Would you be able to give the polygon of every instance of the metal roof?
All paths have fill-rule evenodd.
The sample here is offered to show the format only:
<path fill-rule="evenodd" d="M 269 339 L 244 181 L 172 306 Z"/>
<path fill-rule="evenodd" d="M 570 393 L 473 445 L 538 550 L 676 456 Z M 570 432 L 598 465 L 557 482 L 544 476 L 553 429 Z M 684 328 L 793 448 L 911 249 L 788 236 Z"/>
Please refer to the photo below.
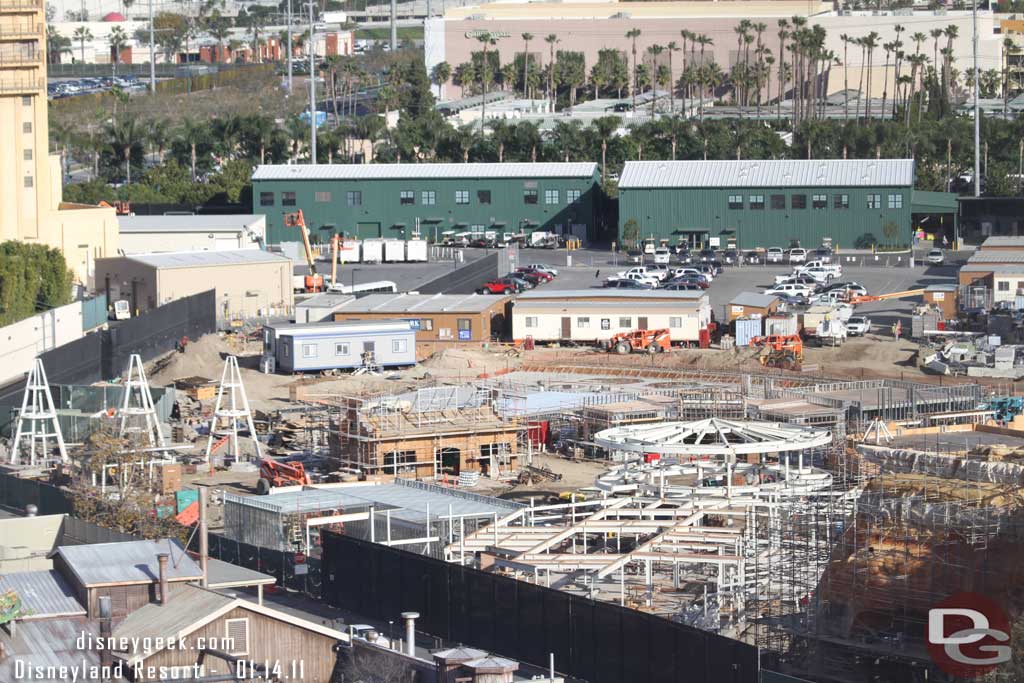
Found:
<path fill-rule="evenodd" d="M 32 618 L 85 615 L 87 611 L 78 601 L 72 588 L 57 570 L 18 572 L 0 575 L 0 595 L 12 590 L 20 597 L 24 614 L 19 618 Z"/>
<path fill-rule="evenodd" d="M 84 632 L 96 637 L 99 630 L 97 622 L 81 617 L 57 619 L 44 619 L 20 622 L 12 634 L 5 629 L 0 629 L 0 649 L 6 656 L 0 660 L 0 681 L 13 681 L 26 677 L 24 673 L 37 671 L 41 674 L 30 678 L 35 683 L 65 683 L 69 680 L 66 667 L 72 664 L 79 666 L 97 666 L 101 663 L 99 649 L 77 647 L 77 640 Z M 20 676 L 15 674 L 21 668 Z"/>
<path fill-rule="evenodd" d="M 991 251 L 979 251 L 969 258 L 967 264 L 993 263 L 1024 263 L 1024 248 L 1020 251 L 1016 251 L 1008 249 L 1000 249 Z"/>
<path fill-rule="evenodd" d="M 687 455 L 713 455 L 754 454 L 798 451 L 830 444 L 832 439 L 829 430 L 788 424 L 746 420 L 726 420 L 717 417 L 690 422 L 665 422 L 610 428 L 593 435 L 595 443 L 612 450 Z"/>
<path fill-rule="evenodd" d="M 507 297 L 499 297 L 475 294 L 462 295 L 440 294 L 388 294 L 373 294 L 351 300 L 334 309 L 337 313 L 394 313 L 398 314 L 445 313 L 481 313 L 507 300 Z"/>
<path fill-rule="evenodd" d="M 171 555 L 167 565 L 168 580 L 200 579 L 202 574 L 200 567 L 186 554 L 180 543 L 170 539 L 149 540 L 70 546 L 62 546 L 57 549 L 57 554 L 63 557 L 68 567 L 83 586 L 91 586 L 111 584 L 149 583 L 159 580 L 159 566 L 157 555 L 163 553 Z"/>
<path fill-rule="evenodd" d="M 264 327 L 273 330 L 276 337 L 286 336 L 295 337 L 330 336 L 337 335 L 352 334 L 397 333 L 414 331 L 409 320 L 371 320 L 367 321 L 328 321 L 313 323 L 286 323 L 270 325 Z"/>
<path fill-rule="evenodd" d="M 123 233 L 160 231 L 161 232 L 225 231 L 235 232 L 250 229 L 257 224 L 265 223 L 265 216 L 250 214 L 227 214 L 223 215 L 192 215 L 118 216 L 119 231 Z"/>
<path fill-rule="evenodd" d="M 773 188 L 804 187 L 845 187 L 912 186 L 914 181 L 914 159 L 857 160 L 727 160 L 705 161 L 627 161 L 619 181 L 619 189 L 642 188 L 704 188 L 755 187 Z"/>
<path fill-rule="evenodd" d="M 985 241 L 981 244 L 980 249 L 983 250 L 987 247 L 1018 247 L 1024 250 L 1024 236 L 992 236 L 985 239 Z"/>
<path fill-rule="evenodd" d="M 113 631 L 112 635 L 118 639 L 171 637 L 181 633 L 207 616 L 234 603 L 238 599 L 217 592 L 187 585 L 177 585 L 170 588 L 170 597 L 167 604 L 150 604 L 136 610 L 127 616 Z"/>
<path fill-rule="evenodd" d="M 243 249 L 241 250 L 173 252 L 148 254 L 137 254 L 126 257 L 132 260 L 157 268 L 171 269 L 178 268 L 211 267 L 285 262 L 290 265 L 290 259 L 280 255 L 258 249 Z"/>
<path fill-rule="evenodd" d="M 453 179 L 502 178 L 591 178 L 596 174 L 598 165 L 591 162 L 547 162 L 543 163 L 462 163 L 396 164 L 343 164 L 259 165 L 252 176 L 252 181 L 277 180 L 320 180 Z"/>
<path fill-rule="evenodd" d="M 643 313 L 662 310 L 673 312 L 679 311 L 683 308 L 694 310 L 700 308 L 702 301 L 695 299 L 673 301 L 624 301 L 620 303 L 605 301 L 575 301 L 569 302 L 547 301 L 525 301 L 517 303 L 515 309 L 516 313 L 550 310 L 562 311 L 569 309 L 573 311 L 590 311 L 613 310 L 619 315 L 628 312 L 628 308 L 634 308 Z"/>
<path fill-rule="evenodd" d="M 334 292 L 322 292 L 295 303 L 296 308 L 334 308 L 356 297 L 351 294 L 346 294 Z"/>
<path fill-rule="evenodd" d="M 517 301 L 551 300 L 560 301 L 567 299 L 583 299 L 618 298 L 643 302 L 654 300 L 684 301 L 698 299 L 707 295 L 703 291 L 683 290 L 619 290 L 611 288 L 595 288 L 593 289 L 567 290 L 553 290 L 545 289 L 528 291 L 519 295 Z"/>
<path fill-rule="evenodd" d="M 277 581 L 275 577 L 253 570 L 213 558 L 208 558 L 207 565 L 207 583 L 210 588 L 225 588 L 273 584 Z"/>
<path fill-rule="evenodd" d="M 777 297 L 758 293 L 748 292 L 741 292 L 729 302 L 732 305 L 756 307 L 766 308 L 774 302 L 778 301 Z"/>
<path fill-rule="evenodd" d="M 960 272 L 974 272 L 1004 274 L 1013 274 L 1024 273 L 1024 263 L 995 263 L 991 264 L 979 263 L 968 263 L 960 268 Z"/>
<path fill-rule="evenodd" d="M 267 496 L 242 496 L 224 493 L 225 502 L 271 509 L 283 514 L 316 512 L 343 508 L 349 511 L 375 506 L 381 510 L 390 508 L 392 518 L 419 523 L 425 522 L 428 509 L 432 519 L 451 513 L 456 516 L 481 517 L 502 516 L 522 507 L 522 505 L 496 498 L 419 482 L 396 480 L 392 484 L 345 486 L 333 488 L 305 488 L 299 491 L 288 491 Z"/>

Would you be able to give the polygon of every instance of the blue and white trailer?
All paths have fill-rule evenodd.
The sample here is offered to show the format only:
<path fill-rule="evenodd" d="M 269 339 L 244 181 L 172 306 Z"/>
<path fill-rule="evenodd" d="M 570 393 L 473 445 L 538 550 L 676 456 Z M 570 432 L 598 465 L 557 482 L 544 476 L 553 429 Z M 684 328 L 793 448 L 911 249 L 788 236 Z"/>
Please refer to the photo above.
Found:
<path fill-rule="evenodd" d="M 312 372 L 336 370 L 354 370 L 371 363 L 382 368 L 412 366 L 416 364 L 416 331 L 408 320 L 374 320 L 295 324 L 291 323 L 264 326 L 264 351 L 261 365 L 265 372 Z"/>

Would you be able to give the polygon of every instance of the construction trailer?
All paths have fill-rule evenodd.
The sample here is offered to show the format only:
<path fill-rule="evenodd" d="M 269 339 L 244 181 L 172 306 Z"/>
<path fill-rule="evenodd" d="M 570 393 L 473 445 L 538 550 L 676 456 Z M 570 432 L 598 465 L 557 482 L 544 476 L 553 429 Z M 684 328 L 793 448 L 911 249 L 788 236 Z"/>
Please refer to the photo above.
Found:
<path fill-rule="evenodd" d="M 372 320 L 400 318 L 411 322 L 416 329 L 417 340 L 421 342 L 484 342 L 507 337 L 507 318 L 511 297 L 470 294 L 418 294 L 398 293 L 394 294 L 371 294 L 348 300 L 334 307 L 331 313 L 335 321 Z"/>
<path fill-rule="evenodd" d="M 709 335 L 708 328 L 712 315 L 709 297 L 704 291 L 630 290 L 579 290 L 559 291 L 539 289 L 523 293 L 517 298 L 512 309 L 513 338 L 518 343 L 530 338 L 539 343 L 563 343 L 596 344 L 607 341 L 617 334 L 634 330 L 669 329 L 672 343 L 690 345 L 704 344 Z"/>
<path fill-rule="evenodd" d="M 370 474 L 385 474 L 410 477 L 458 477 L 461 473 L 470 472 L 496 478 L 513 475 L 526 448 L 526 424 L 516 416 L 503 416 L 497 408 L 502 398 L 494 392 L 469 386 L 424 388 L 407 394 L 368 397 L 341 397 L 340 416 L 333 455 L 345 466 Z"/>
<path fill-rule="evenodd" d="M 415 330 L 407 320 L 383 320 L 371 322 L 328 322 L 301 324 L 290 323 L 264 326 L 264 345 L 262 365 L 266 371 L 305 372 L 386 368 L 412 366 L 416 364 L 416 345 Z"/>

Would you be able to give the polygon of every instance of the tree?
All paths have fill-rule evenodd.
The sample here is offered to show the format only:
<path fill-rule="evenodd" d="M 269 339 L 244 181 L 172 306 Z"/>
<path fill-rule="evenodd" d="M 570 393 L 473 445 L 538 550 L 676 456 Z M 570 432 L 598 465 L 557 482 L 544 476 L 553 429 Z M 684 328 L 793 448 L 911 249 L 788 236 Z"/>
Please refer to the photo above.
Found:
<path fill-rule="evenodd" d="M 486 119 L 486 108 L 487 90 L 488 84 L 492 74 L 492 66 L 488 58 L 488 46 L 492 46 L 496 45 L 496 39 L 489 33 L 485 33 L 477 36 L 477 40 L 481 43 L 483 48 L 482 55 L 482 64 L 480 72 L 480 78 L 482 85 L 483 96 L 481 114 L 481 134 L 483 131 L 483 126 Z"/>
<path fill-rule="evenodd" d="M 213 61 L 220 62 L 226 62 L 225 42 L 231 34 L 230 28 L 228 20 L 221 15 L 219 10 L 215 10 L 206 23 L 206 28 L 211 37 L 217 41 L 218 53 L 217 58 Z"/>
<path fill-rule="evenodd" d="M 71 285 L 75 277 L 68 268 L 64 257 L 59 250 L 42 245 L 17 241 L 0 242 L 0 315 L 0 326 L 5 326 L 28 317 L 41 310 L 48 310 L 71 302 Z"/>
<path fill-rule="evenodd" d="M 570 107 L 575 106 L 578 88 L 586 82 L 585 58 L 583 52 L 558 51 L 556 58 L 558 84 L 569 89 L 569 101 Z"/>
<path fill-rule="evenodd" d="M 640 29 L 636 28 L 630 30 L 626 33 L 626 37 L 632 40 L 632 47 L 631 47 L 633 59 L 632 80 L 632 87 L 631 91 L 632 101 L 632 107 L 635 112 L 636 104 L 637 76 L 638 65 L 637 60 L 637 39 L 641 34 Z"/>
<path fill-rule="evenodd" d="M 444 84 L 450 79 L 452 72 L 451 66 L 447 61 L 443 61 L 433 66 L 431 73 L 431 80 L 438 88 L 438 98 L 442 98 L 442 89 Z"/>
<path fill-rule="evenodd" d="M 122 50 L 127 46 L 129 38 L 125 31 L 119 26 L 114 26 L 111 31 L 108 37 L 108 43 L 110 47 L 112 55 L 112 61 L 115 65 L 120 64 Z"/>
<path fill-rule="evenodd" d="M 208 127 L 193 119 L 186 118 L 182 121 L 178 131 L 178 138 L 180 142 L 187 146 L 189 153 L 191 176 L 192 182 L 195 182 L 197 178 L 197 148 L 202 144 L 208 142 Z"/>
<path fill-rule="evenodd" d="M 543 39 L 549 46 L 550 58 L 548 68 L 548 94 L 550 102 L 550 108 L 553 113 L 556 109 L 556 95 L 554 86 L 555 66 L 555 46 L 560 40 L 556 34 L 550 34 Z"/>
<path fill-rule="evenodd" d="M 640 235 L 640 227 L 637 221 L 633 218 L 629 218 L 624 223 L 621 238 L 624 245 L 629 244 L 634 246 L 638 243 Z"/>
<path fill-rule="evenodd" d="M 51 64 L 57 64 L 61 63 L 63 54 L 72 54 L 72 43 L 71 39 L 61 34 L 47 24 L 46 29 L 47 51 L 47 62 Z"/>
<path fill-rule="evenodd" d="M 73 38 L 78 41 L 80 50 L 80 59 L 82 63 L 85 63 L 84 49 L 86 42 L 91 42 L 94 38 L 94 37 L 89 28 L 85 26 L 79 26 L 72 34 Z"/>
<path fill-rule="evenodd" d="M 789 22 L 784 18 L 777 20 L 779 43 L 780 43 L 779 52 L 778 86 L 779 92 L 777 110 L 777 117 L 781 119 L 781 107 L 785 94 L 786 77 L 785 74 L 786 61 L 785 57 L 786 43 L 786 38 L 790 35 L 788 30 L 789 26 Z"/>
<path fill-rule="evenodd" d="M 467 85 L 470 89 L 470 94 L 477 80 L 477 71 L 472 61 L 460 63 L 455 69 L 453 76 L 453 83 L 459 86 L 463 99 L 466 95 L 466 91 Z"/>
<path fill-rule="evenodd" d="M 131 184 L 132 180 L 131 170 L 133 157 L 140 163 L 143 157 L 143 150 L 142 146 L 143 132 L 132 117 L 111 120 L 106 129 L 106 134 L 108 138 L 108 146 L 113 159 L 123 162 L 125 173 L 125 184 Z"/>
<path fill-rule="evenodd" d="M 530 41 L 535 37 L 530 32 L 525 32 L 520 35 L 524 41 L 523 79 L 523 95 L 525 99 L 530 99 L 529 94 L 529 84 L 528 71 L 530 59 L 529 46 Z"/>
<path fill-rule="evenodd" d="M 650 74 L 652 85 L 651 116 L 655 115 L 655 106 L 657 98 L 657 93 L 658 75 L 657 71 L 658 67 L 658 58 L 664 50 L 663 46 L 656 44 L 648 46 L 647 50 L 651 63 L 651 70 Z"/>

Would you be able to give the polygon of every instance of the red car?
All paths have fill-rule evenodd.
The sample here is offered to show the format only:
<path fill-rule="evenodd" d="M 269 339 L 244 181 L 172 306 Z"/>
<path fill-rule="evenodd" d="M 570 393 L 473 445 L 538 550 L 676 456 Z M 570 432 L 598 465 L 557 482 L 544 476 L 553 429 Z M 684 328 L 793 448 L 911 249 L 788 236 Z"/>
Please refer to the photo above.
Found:
<path fill-rule="evenodd" d="M 521 285 L 514 280 L 507 278 L 499 278 L 487 282 L 478 290 L 477 294 L 501 294 L 510 295 L 521 291 Z"/>
<path fill-rule="evenodd" d="M 526 274 L 536 278 L 542 282 L 548 282 L 553 280 L 553 276 L 549 273 L 527 267 L 518 267 L 515 272 Z"/>

